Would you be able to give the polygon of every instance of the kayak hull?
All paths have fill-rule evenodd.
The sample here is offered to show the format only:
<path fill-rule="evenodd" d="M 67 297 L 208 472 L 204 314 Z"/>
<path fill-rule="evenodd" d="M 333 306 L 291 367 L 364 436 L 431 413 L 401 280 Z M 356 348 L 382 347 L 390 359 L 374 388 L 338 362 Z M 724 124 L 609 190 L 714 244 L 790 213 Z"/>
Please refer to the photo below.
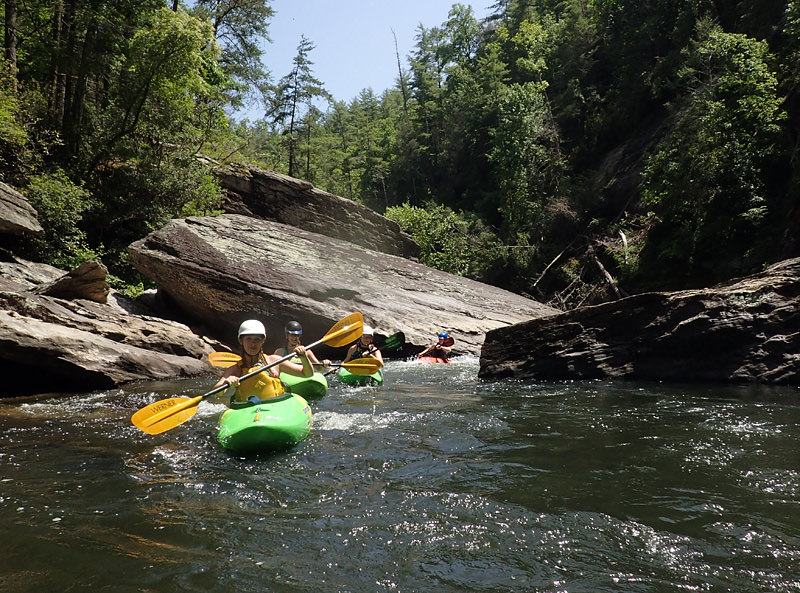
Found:
<path fill-rule="evenodd" d="M 352 373 L 343 367 L 340 367 L 338 374 L 339 380 L 344 383 L 351 386 L 380 386 L 383 382 L 383 375 L 381 370 L 371 375 L 360 375 Z"/>
<path fill-rule="evenodd" d="M 315 372 L 312 377 L 306 378 L 284 373 L 280 373 L 280 379 L 286 386 L 289 391 L 306 399 L 313 398 L 319 398 L 326 395 L 328 387 L 328 383 L 326 378 L 321 372 Z"/>
<path fill-rule="evenodd" d="M 437 357 L 430 357 L 426 356 L 424 357 L 419 357 L 418 360 L 423 363 L 450 363 L 450 359 L 444 359 Z"/>
<path fill-rule="evenodd" d="M 245 454 L 285 449 L 307 438 L 311 428 L 311 411 L 306 400 L 295 394 L 288 394 L 257 404 L 240 404 L 225 411 L 220 418 L 217 442 L 227 451 Z"/>

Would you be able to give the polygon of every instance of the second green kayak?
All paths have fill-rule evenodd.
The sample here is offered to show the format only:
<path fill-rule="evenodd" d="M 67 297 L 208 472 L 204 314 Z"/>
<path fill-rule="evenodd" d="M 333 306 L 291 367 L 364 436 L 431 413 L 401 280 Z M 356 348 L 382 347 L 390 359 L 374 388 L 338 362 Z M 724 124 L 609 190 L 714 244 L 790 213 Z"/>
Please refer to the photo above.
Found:
<path fill-rule="evenodd" d="M 280 379 L 291 393 L 298 395 L 304 398 L 319 398 L 326 395 L 328 387 L 328 383 L 326 378 L 321 372 L 316 372 L 309 378 L 300 377 L 286 373 L 280 373 Z"/>
<path fill-rule="evenodd" d="M 382 370 L 379 371 L 370 375 L 361 375 L 352 373 L 343 367 L 339 369 L 338 376 L 343 383 L 353 386 L 380 386 L 383 382 L 383 377 Z"/>

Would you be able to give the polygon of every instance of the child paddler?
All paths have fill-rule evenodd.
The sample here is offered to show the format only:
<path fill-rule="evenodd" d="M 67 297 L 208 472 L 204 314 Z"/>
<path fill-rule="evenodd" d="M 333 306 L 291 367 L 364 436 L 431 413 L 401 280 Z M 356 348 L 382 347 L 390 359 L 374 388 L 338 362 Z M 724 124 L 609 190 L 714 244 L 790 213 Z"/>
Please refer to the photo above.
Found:
<path fill-rule="evenodd" d="M 276 349 L 274 354 L 281 357 L 285 356 L 294 351 L 297 346 L 301 345 L 303 331 L 302 326 L 297 320 L 292 320 L 287 323 L 285 327 L 285 345 Z M 314 367 L 323 367 L 327 368 L 332 364 L 330 360 L 326 359 L 320 362 L 312 351 L 306 351 L 308 358 Z M 299 362 L 295 358 L 291 358 L 293 362 Z"/>
<path fill-rule="evenodd" d="M 276 355 L 266 355 L 263 351 L 263 346 L 266 340 L 266 332 L 263 324 L 257 320 L 246 320 L 240 326 L 238 332 L 238 340 L 242 349 L 242 358 L 240 362 L 228 368 L 214 387 L 219 387 L 225 384 L 236 385 L 236 390 L 231 399 L 231 403 L 251 401 L 255 403 L 279 396 L 285 392 L 278 375 L 282 372 L 301 377 L 311 377 L 314 372 L 312 364 L 303 345 L 297 345 L 293 350 L 299 362 L 284 361 L 239 383 L 239 377 L 255 370 L 259 366 L 265 366 L 283 358 Z"/>
<path fill-rule="evenodd" d="M 350 346 L 347 355 L 342 364 L 343 364 L 355 359 L 369 357 L 375 358 L 383 363 L 382 353 L 373 343 L 374 335 L 374 331 L 372 327 L 364 324 L 361 336 L 354 344 Z"/>

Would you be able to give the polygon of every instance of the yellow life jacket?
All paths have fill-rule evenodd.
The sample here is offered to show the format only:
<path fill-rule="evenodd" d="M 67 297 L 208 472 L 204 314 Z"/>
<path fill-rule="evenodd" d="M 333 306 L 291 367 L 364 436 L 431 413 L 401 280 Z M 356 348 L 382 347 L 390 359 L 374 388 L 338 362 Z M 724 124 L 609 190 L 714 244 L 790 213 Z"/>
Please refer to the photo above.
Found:
<path fill-rule="evenodd" d="M 274 376 L 270 373 L 271 368 L 241 381 L 231 399 L 231 402 L 247 402 L 249 397 L 255 396 L 260 399 L 264 400 L 276 397 L 284 393 L 284 387 L 279 378 Z M 251 372 L 264 365 L 259 363 L 242 373 L 243 375 Z"/>

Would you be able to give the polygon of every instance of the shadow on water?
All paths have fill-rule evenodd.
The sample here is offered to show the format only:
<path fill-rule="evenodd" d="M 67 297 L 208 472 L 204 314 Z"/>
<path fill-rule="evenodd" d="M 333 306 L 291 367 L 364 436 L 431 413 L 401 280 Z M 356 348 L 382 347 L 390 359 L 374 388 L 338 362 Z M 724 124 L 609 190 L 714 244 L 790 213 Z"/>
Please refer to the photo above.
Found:
<path fill-rule="evenodd" d="M 389 362 L 383 387 L 349 388 L 332 380 L 328 395 L 310 403 L 315 420 L 310 438 L 285 452 L 243 458 L 223 452 L 215 442 L 216 420 L 226 407 L 218 400 L 203 401 L 192 419 L 161 435 L 145 435 L 129 423 L 132 412 L 160 398 L 207 393 L 214 380 L 155 383 L 74 396 L 5 401 L 0 405 L 0 538 L 0 590 L 24 593 L 44 590 L 137 592 L 320 591 L 362 592 L 567 591 L 573 592 L 800 591 L 800 535 L 800 411 L 796 390 L 786 389 L 598 383 L 548 384 L 478 381 L 476 358 L 461 358 L 449 365 Z"/>

